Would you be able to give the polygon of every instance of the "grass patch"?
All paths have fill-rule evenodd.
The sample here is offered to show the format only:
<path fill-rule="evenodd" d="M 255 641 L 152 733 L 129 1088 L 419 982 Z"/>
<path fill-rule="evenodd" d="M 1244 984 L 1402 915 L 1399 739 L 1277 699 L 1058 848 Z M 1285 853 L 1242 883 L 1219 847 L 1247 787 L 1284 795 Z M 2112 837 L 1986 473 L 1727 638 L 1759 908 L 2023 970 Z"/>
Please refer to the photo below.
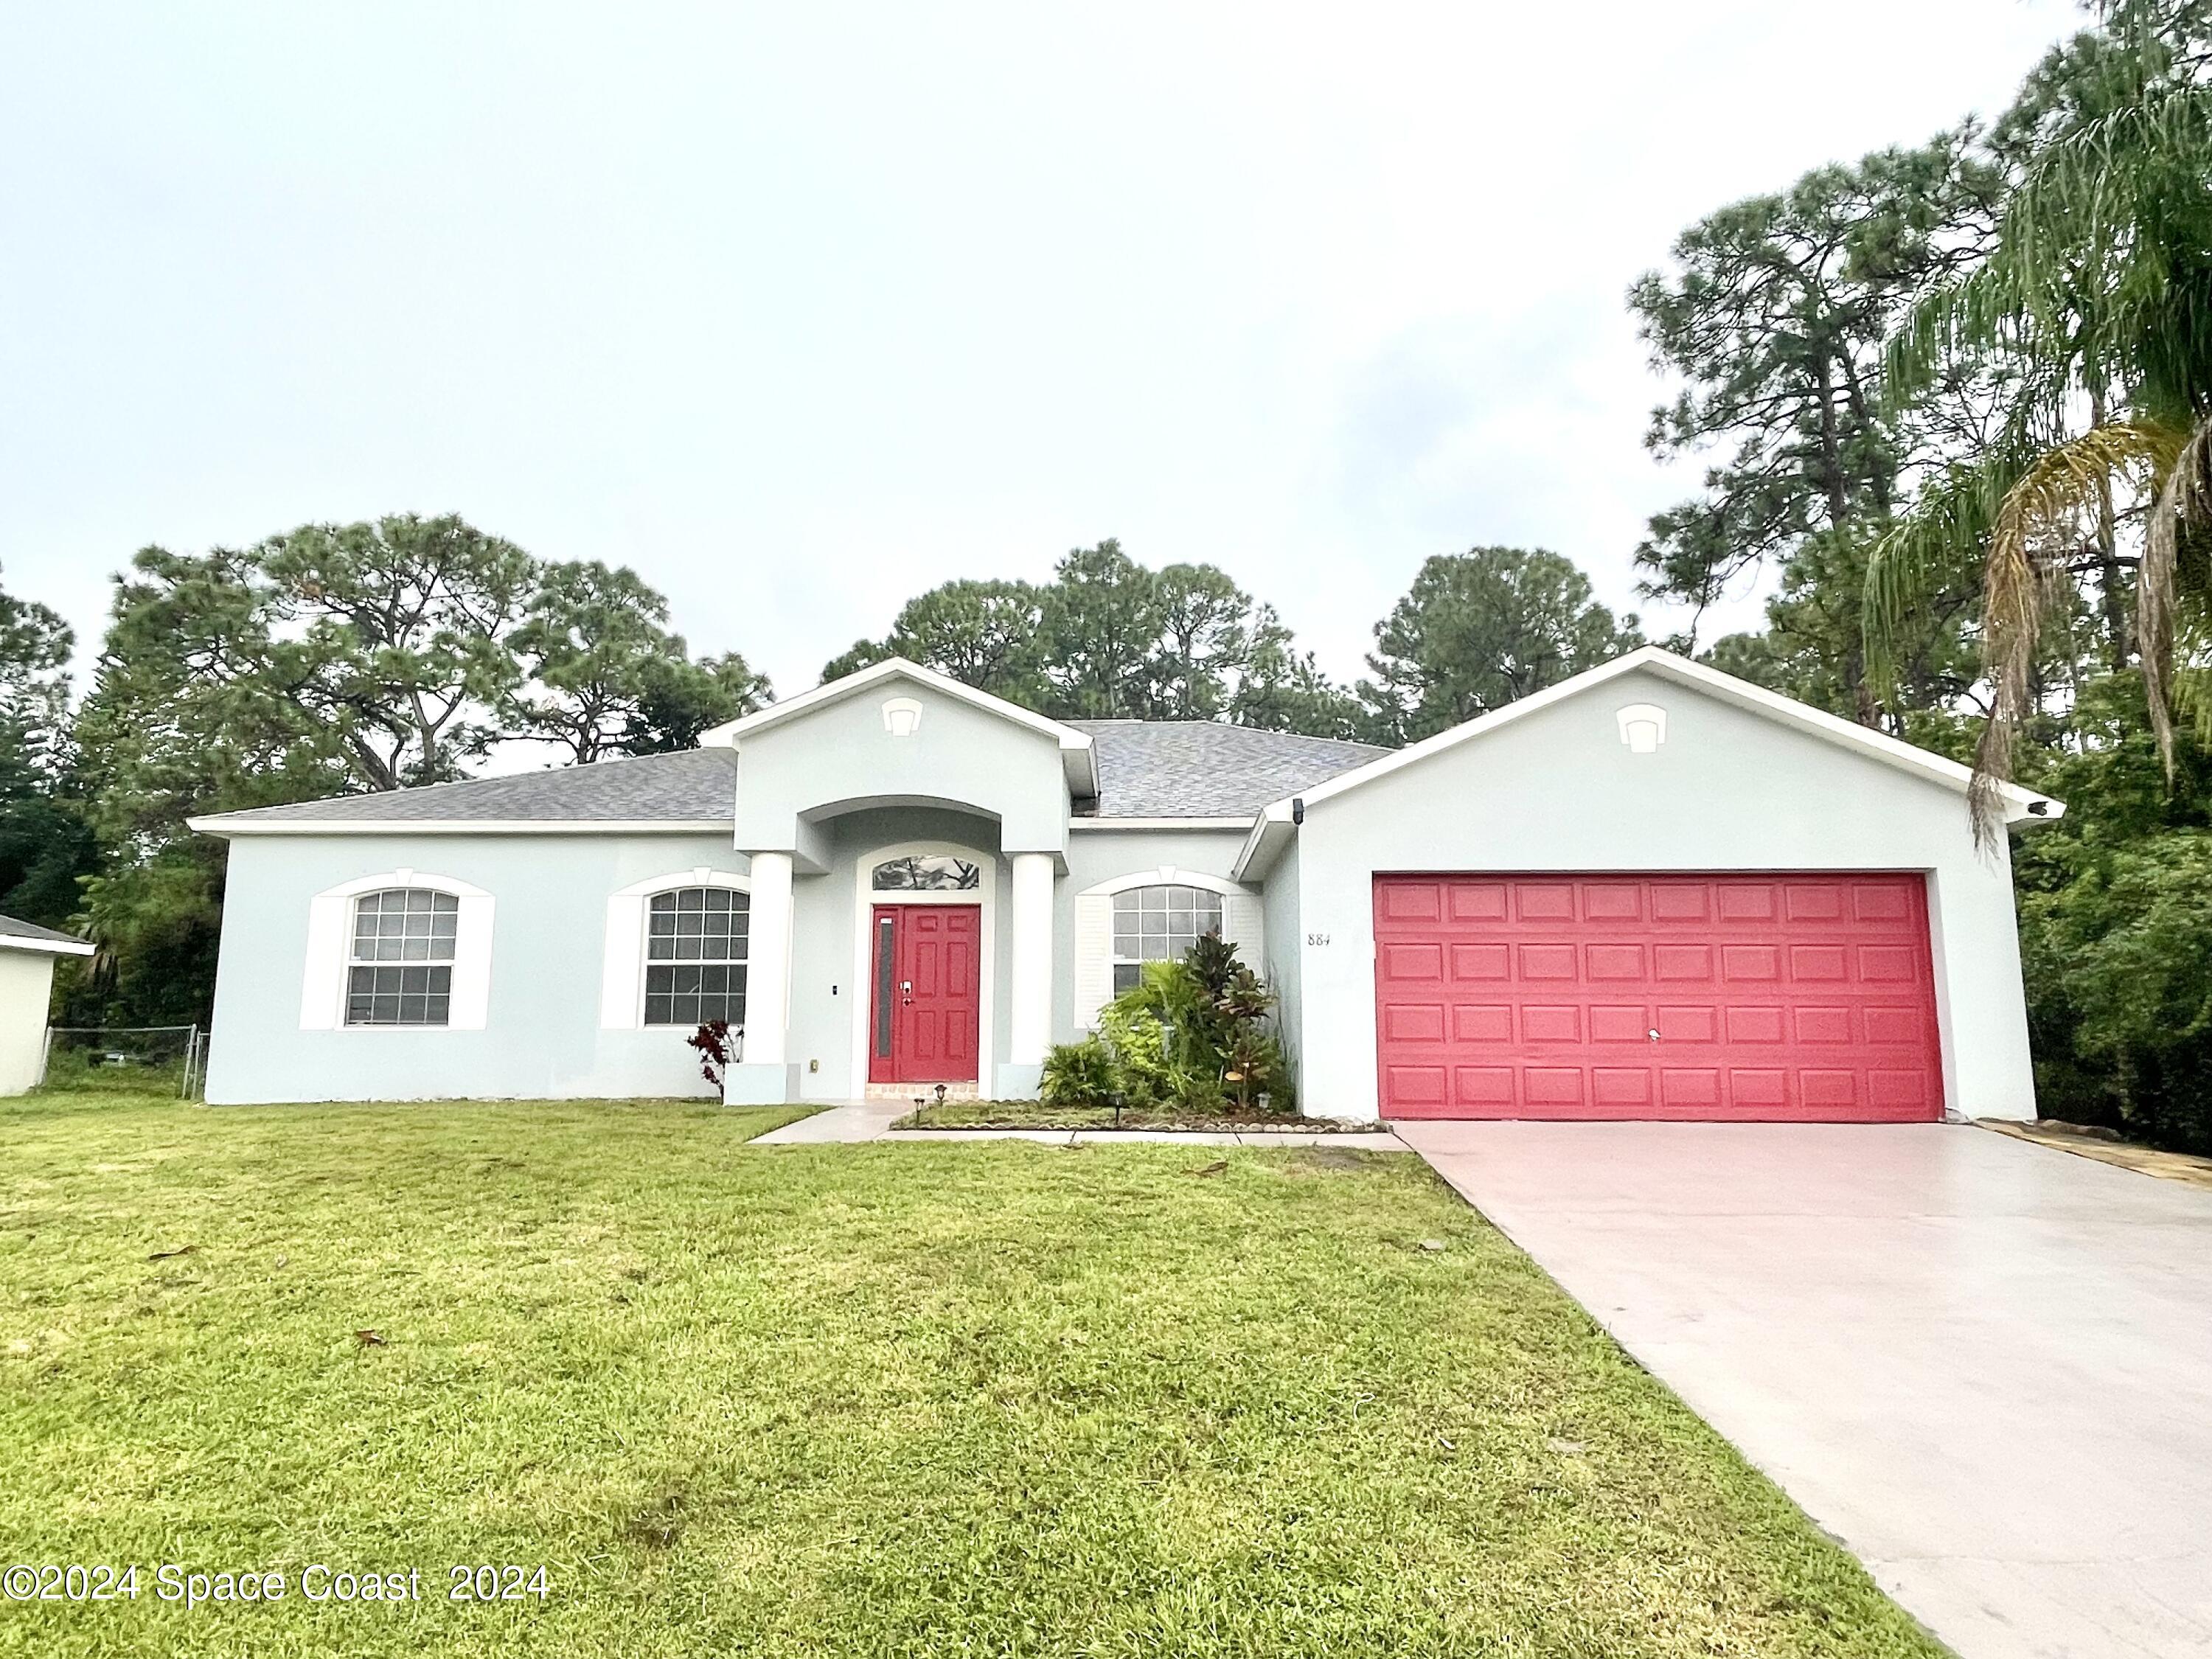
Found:
<path fill-rule="evenodd" d="M 0 1559 L 409 1570 L 442 1598 L 448 1563 L 545 1564 L 552 1595 L 518 1604 L 228 1607 L 0 1605 L 0 1652 L 52 1655 L 1066 1655 L 1930 1656 L 1940 1653 L 1839 1550 L 1412 1158 L 1354 1152 L 928 1143 L 747 1148 L 747 1137 L 793 1114 L 666 1103 L 238 1109 L 49 1097 L 9 1109 L 0 1181 Z"/>
<path fill-rule="evenodd" d="M 893 1127 L 1200 1130 L 1362 1133 L 1377 1130 L 1381 1126 L 1324 1118 L 1305 1118 L 1291 1113 L 1228 1110 L 1218 1112 L 1188 1111 L 1168 1108 L 1123 1110 L 1117 1119 L 1112 1107 L 1054 1105 L 1034 1100 L 972 1101 L 935 1103 L 897 1120 Z"/>

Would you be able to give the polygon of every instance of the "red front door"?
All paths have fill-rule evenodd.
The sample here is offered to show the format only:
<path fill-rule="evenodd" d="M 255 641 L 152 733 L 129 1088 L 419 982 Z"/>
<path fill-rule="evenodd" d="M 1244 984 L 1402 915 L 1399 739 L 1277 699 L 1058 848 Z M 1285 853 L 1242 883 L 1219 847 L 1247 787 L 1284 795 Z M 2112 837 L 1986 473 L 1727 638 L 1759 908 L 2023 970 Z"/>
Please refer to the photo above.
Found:
<path fill-rule="evenodd" d="M 1916 873 L 1809 872 L 1793 874 L 1392 875 L 1374 882 L 1379 1083 L 1384 1117 L 1910 1121 L 1941 1118 L 1944 1099 L 1923 877 Z"/>
<path fill-rule="evenodd" d="M 979 1078 L 980 909 L 975 905 L 881 905 L 874 908 L 869 1078 L 871 1083 L 975 1082 Z"/>

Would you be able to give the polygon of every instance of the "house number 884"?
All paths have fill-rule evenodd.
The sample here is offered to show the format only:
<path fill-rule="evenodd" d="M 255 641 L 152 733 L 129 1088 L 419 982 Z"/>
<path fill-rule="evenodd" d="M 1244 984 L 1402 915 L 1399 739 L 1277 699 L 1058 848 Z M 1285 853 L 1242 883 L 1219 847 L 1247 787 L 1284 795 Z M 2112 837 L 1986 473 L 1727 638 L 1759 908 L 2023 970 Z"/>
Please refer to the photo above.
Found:
<path fill-rule="evenodd" d="M 1331 935 L 1325 932 L 1310 932 L 1306 937 L 1306 942 L 1309 947 L 1326 947 L 1331 944 Z"/>

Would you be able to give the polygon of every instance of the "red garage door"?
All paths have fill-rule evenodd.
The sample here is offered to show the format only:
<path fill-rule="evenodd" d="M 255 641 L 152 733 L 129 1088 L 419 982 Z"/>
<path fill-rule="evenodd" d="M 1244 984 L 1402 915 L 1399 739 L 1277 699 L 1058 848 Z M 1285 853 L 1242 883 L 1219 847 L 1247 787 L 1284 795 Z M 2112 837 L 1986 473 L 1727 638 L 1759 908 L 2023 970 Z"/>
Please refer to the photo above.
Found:
<path fill-rule="evenodd" d="M 1942 1096 L 1923 878 L 1915 874 L 1778 876 L 1383 876 L 1374 884 L 1381 1110 L 1385 1117 L 1903 1121 L 1940 1118 Z"/>

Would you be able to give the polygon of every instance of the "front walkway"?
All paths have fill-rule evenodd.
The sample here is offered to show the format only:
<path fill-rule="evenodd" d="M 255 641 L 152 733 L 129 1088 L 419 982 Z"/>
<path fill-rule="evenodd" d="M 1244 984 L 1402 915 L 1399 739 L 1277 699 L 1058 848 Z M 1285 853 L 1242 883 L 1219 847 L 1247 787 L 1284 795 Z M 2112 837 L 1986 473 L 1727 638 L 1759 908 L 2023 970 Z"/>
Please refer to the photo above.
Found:
<path fill-rule="evenodd" d="M 1531 1255 L 1636 1357 L 1866 1562 L 1879 1583 L 1966 1659 L 2212 1656 L 2212 1194 L 1972 1127 L 1505 1122 L 1395 1126 L 1457 1190 Z"/>
<path fill-rule="evenodd" d="M 1369 1152 L 1406 1152 L 1411 1149 L 1394 1134 L 1382 1133 L 1271 1131 L 1230 1132 L 1036 1129 L 943 1129 L 893 1130 L 890 1124 L 912 1111 L 910 1103 L 866 1102 L 837 1105 L 756 1138 L 748 1145 L 848 1144 L 886 1139 L 893 1141 L 1020 1139 L 1059 1146 L 1147 1142 L 1180 1143 L 1198 1146 L 1330 1146 Z"/>

